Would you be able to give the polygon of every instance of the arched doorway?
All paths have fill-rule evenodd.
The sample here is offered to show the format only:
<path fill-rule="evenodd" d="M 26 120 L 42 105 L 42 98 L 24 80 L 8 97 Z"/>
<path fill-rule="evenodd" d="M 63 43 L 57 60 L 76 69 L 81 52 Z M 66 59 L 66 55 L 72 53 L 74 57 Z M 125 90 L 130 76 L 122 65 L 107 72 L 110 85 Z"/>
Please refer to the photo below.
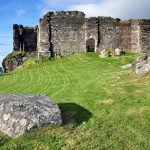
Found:
<path fill-rule="evenodd" d="M 89 52 L 95 52 L 95 39 L 93 38 L 91 38 L 87 40 L 86 43 L 86 51 Z"/>

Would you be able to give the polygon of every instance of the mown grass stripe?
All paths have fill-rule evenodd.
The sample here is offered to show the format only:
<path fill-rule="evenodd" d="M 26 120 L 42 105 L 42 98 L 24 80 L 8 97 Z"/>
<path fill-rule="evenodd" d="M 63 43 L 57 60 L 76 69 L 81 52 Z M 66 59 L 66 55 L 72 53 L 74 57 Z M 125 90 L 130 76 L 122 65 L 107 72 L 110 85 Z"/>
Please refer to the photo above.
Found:
<path fill-rule="evenodd" d="M 120 67 L 124 64 L 131 63 L 137 55 L 130 54 L 120 57 L 114 57 L 103 59 L 99 58 L 99 53 L 82 53 L 64 57 L 60 59 L 48 61 L 49 60 L 40 60 L 30 59 L 25 66 L 7 75 L 0 76 L 0 93 L 34 93 L 45 94 L 52 98 L 56 102 L 57 102 L 64 114 L 70 122 L 70 124 L 59 126 L 46 126 L 29 132 L 17 139 L 11 139 L 0 132 L 0 149 L 9 149 L 13 150 L 18 149 L 26 149 L 30 150 L 37 149 L 63 149 L 67 150 L 74 149 L 110 149 L 118 150 L 122 149 L 145 150 L 150 150 L 150 138 L 149 134 L 150 130 L 150 113 L 149 109 L 150 105 L 150 78 L 149 74 L 142 76 L 135 75 L 134 70 L 124 70 Z"/>

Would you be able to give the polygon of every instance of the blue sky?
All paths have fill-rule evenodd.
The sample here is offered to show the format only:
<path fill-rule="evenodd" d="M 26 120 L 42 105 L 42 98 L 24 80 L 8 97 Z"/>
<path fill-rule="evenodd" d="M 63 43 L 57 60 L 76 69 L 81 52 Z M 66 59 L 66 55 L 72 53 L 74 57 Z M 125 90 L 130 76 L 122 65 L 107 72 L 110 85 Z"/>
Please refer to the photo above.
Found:
<path fill-rule="evenodd" d="M 13 24 L 22 24 L 25 26 L 33 26 L 38 25 L 39 18 L 43 16 L 43 14 L 49 11 L 70 10 L 77 10 L 84 11 L 87 15 L 87 17 L 92 16 L 110 16 L 118 18 L 118 17 L 123 19 L 132 18 L 150 18 L 149 7 L 150 9 L 150 0 L 0 0 L 0 54 L 0 65 L 2 60 L 6 55 L 12 51 L 13 44 L 12 41 L 12 28 Z"/>

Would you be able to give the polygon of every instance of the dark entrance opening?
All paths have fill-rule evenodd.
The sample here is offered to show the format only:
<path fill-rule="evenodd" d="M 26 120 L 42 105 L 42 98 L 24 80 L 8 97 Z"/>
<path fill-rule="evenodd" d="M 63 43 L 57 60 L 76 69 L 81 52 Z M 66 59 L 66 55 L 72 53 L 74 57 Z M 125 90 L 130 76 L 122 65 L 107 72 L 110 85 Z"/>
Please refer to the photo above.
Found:
<path fill-rule="evenodd" d="M 86 43 L 86 51 L 89 52 L 95 52 L 95 39 L 91 38 L 87 40 Z"/>

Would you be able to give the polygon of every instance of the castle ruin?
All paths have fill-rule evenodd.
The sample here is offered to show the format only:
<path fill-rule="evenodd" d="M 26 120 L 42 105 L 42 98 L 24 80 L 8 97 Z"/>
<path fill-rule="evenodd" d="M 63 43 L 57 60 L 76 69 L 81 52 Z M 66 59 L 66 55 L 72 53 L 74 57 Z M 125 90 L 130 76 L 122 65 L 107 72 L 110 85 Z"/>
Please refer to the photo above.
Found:
<path fill-rule="evenodd" d="M 119 19 L 114 19 L 110 17 L 97 17 L 85 18 L 85 14 L 83 12 L 75 11 L 69 11 L 65 12 L 64 11 L 60 12 L 49 12 L 40 19 L 39 26 L 33 27 L 35 28 L 29 27 L 24 27 L 21 25 L 13 25 L 13 51 L 36 52 L 38 57 L 54 57 L 60 55 L 67 55 L 72 54 L 78 52 L 98 52 L 104 49 L 112 49 L 119 48 L 125 51 L 140 52 L 150 53 L 150 20 L 142 19 L 135 19 L 127 20 L 123 21 Z"/>

